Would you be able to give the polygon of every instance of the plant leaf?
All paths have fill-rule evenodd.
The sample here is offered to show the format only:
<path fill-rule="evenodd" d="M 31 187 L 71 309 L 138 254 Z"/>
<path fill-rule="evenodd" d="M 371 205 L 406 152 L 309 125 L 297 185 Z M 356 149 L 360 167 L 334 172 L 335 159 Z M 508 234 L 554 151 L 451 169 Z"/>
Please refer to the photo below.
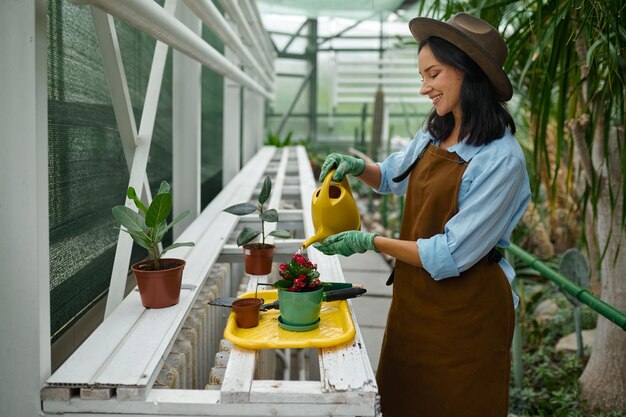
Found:
<path fill-rule="evenodd" d="M 185 217 L 190 213 L 190 210 L 187 210 L 175 218 L 170 224 L 165 226 L 165 223 L 162 223 L 163 227 L 162 231 L 160 230 L 161 226 L 161 224 L 159 225 L 159 229 L 162 233 L 158 241 L 160 242 L 164 236 L 166 232 L 170 229 L 177 223 Z"/>
<path fill-rule="evenodd" d="M 154 237 L 153 237 L 155 244 L 161 242 L 169 229 L 169 228 L 166 223 L 167 222 L 162 222 L 158 224 L 156 228 L 153 228 L 154 233 Z"/>
<path fill-rule="evenodd" d="M 262 206 L 267 201 L 271 192 L 271 180 L 269 176 L 266 176 L 264 180 L 262 188 L 260 193 L 258 197 L 258 201 Z"/>
<path fill-rule="evenodd" d="M 187 216 L 190 212 L 190 210 L 187 210 L 180 214 L 168 225 L 166 230 L 168 230 L 174 225 Z"/>
<path fill-rule="evenodd" d="M 281 279 L 281 280 L 276 281 L 273 285 L 274 288 L 289 288 L 294 284 L 290 281 Z"/>
<path fill-rule="evenodd" d="M 237 246 L 241 246 L 251 241 L 259 235 L 261 234 L 261 232 L 245 227 L 240 233 L 237 238 Z"/>
<path fill-rule="evenodd" d="M 180 243 L 175 243 L 162 250 L 161 255 L 165 253 L 165 252 L 178 247 L 182 247 L 184 246 L 191 247 L 196 245 L 192 242 L 182 242 Z"/>
<path fill-rule="evenodd" d="M 134 187 L 129 187 L 127 193 L 128 198 L 132 199 L 138 209 L 145 214 L 147 213 L 147 209 L 146 207 L 139 198 Z"/>
<path fill-rule="evenodd" d="M 115 220 L 129 231 L 132 232 L 136 232 L 145 233 L 146 224 L 142 216 L 141 217 L 138 213 L 127 207 L 122 205 L 118 205 L 112 209 L 112 213 Z"/>
<path fill-rule="evenodd" d="M 162 181 L 160 185 L 159 190 L 157 194 L 163 194 L 170 193 L 171 188 L 168 182 L 166 181 Z"/>
<path fill-rule="evenodd" d="M 166 220 L 171 211 L 172 205 L 172 198 L 171 194 L 167 193 L 160 193 L 153 199 L 152 203 L 149 208 L 147 213 L 145 222 L 148 227 L 154 227 L 165 220 Z"/>
<path fill-rule="evenodd" d="M 288 239 L 292 237 L 291 233 L 287 231 L 283 230 L 274 230 L 267 235 L 285 239 Z"/>
<path fill-rule="evenodd" d="M 133 239 L 135 243 L 149 251 L 150 251 L 150 248 L 154 245 L 151 241 L 145 234 L 141 234 L 124 230 L 125 231 L 130 234 Z"/>
<path fill-rule="evenodd" d="M 263 221 L 272 222 L 277 222 L 278 220 L 278 212 L 274 209 L 270 209 L 266 211 L 264 211 L 261 215 L 260 213 L 260 217 Z"/>
<path fill-rule="evenodd" d="M 140 246 L 148 250 L 149 250 L 149 239 L 145 236 L 142 234 L 135 233 L 122 228 L 115 228 L 123 232 L 127 233 L 132 237 L 134 242 L 138 244 Z"/>
<path fill-rule="evenodd" d="M 239 203 L 224 209 L 223 211 L 236 215 L 246 215 L 252 213 L 256 210 L 256 206 L 250 203 Z"/>

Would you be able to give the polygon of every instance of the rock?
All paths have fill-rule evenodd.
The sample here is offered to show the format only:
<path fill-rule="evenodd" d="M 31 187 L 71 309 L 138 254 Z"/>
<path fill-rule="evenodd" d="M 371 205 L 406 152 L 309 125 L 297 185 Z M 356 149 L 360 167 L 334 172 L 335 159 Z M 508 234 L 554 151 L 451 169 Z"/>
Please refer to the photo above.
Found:
<path fill-rule="evenodd" d="M 575 332 L 561 338 L 556 344 L 555 351 L 568 351 L 577 352 L 576 334 Z M 583 330 L 582 333 L 584 351 L 589 351 L 593 345 L 595 333 L 595 328 L 590 330 Z"/>
<path fill-rule="evenodd" d="M 533 317 L 539 324 L 543 324 L 548 321 L 552 320 L 558 312 L 559 308 L 556 302 L 551 299 L 547 299 L 538 304 L 533 313 Z"/>

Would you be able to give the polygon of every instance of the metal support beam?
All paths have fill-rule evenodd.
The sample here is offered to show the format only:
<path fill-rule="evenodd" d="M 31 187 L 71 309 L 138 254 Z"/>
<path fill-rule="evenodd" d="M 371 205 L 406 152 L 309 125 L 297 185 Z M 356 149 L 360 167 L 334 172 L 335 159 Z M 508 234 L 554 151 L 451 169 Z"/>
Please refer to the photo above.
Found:
<path fill-rule="evenodd" d="M 130 174 L 129 185 L 135 188 L 146 201 L 151 202 L 151 195 L 145 171 L 148 158 L 163 74 L 168 48 L 164 43 L 156 42 L 155 49 L 142 114 L 140 128 L 133 141 L 137 145 L 132 151 L 132 161 L 130 165 Z M 129 112 L 125 107 L 130 104 L 130 99 L 122 96 L 128 92 L 115 29 L 112 19 L 103 11 L 92 8 L 92 14 L 103 61 L 108 63 L 104 66 L 108 84 L 113 96 L 120 96 L 112 102 L 114 107 L 123 107 L 115 109 L 116 119 L 119 114 L 122 119 L 117 119 L 118 125 Z M 119 231 L 118 240 L 105 311 L 105 317 L 109 315 L 122 300 L 124 296 L 133 242 L 131 237 L 126 233 Z M 173 13 L 176 5 L 174 0 L 168 0 L 165 5 L 165 13 Z M 129 207 L 135 208 L 130 199 L 126 198 L 125 204 Z"/>
<path fill-rule="evenodd" d="M 172 116 L 173 120 L 172 130 L 173 170 L 172 176 L 173 194 L 173 218 L 177 217 L 186 210 L 190 210 L 191 214 L 173 226 L 173 233 L 174 241 L 197 217 L 201 211 L 201 100 L 202 90 L 201 73 L 202 67 L 200 63 L 175 50 L 173 56 Z M 176 17 L 198 36 L 202 36 L 202 21 L 186 4 L 178 4 Z"/>
<path fill-rule="evenodd" d="M 309 83 L 314 72 L 315 68 L 311 68 L 306 76 L 303 80 L 290 105 L 285 111 L 282 116 L 276 134 L 279 138 L 287 120 L 291 114 L 297 102 L 305 89 Z"/>
<path fill-rule="evenodd" d="M 0 374 L 4 377 L 0 387 L 0 414 L 4 416 L 41 416 L 40 390 L 51 372 L 49 242 L 47 83 L 47 1 L 3 1 L 0 16 L 0 49 L 4 56 L 0 63 L 0 141 L 2 148 L 0 155 L 0 214 L 3 236 L 0 242 L 0 263 L 4 266 L 0 283 L 0 304 L 2 308 L 0 328 Z"/>
<path fill-rule="evenodd" d="M 347 32 L 353 29 L 363 22 L 364 21 L 369 20 L 377 14 L 378 13 L 375 13 L 364 19 L 359 20 L 345 28 L 333 35 L 326 37 L 322 38 L 322 40 L 317 43 L 318 47 L 329 41 L 340 37 Z"/>
<path fill-rule="evenodd" d="M 219 0 L 220 3 L 232 20 L 236 23 L 240 33 L 249 47 L 266 70 L 268 74 L 273 74 L 274 70 L 271 60 L 264 51 L 264 47 L 260 44 L 260 40 L 255 37 L 237 1 L 235 0 Z"/>
<path fill-rule="evenodd" d="M 307 26 L 308 22 L 309 21 L 305 20 L 295 33 L 292 35 L 287 43 L 283 48 L 281 52 L 286 53 L 288 49 L 294 41 L 300 34 L 303 28 Z"/>
<path fill-rule="evenodd" d="M 223 122 L 223 151 L 222 174 L 222 186 L 226 186 L 235 176 L 240 171 L 241 161 L 241 86 L 225 78 L 224 78 Z M 230 60 L 236 65 L 238 65 L 238 57 L 230 48 L 225 47 L 224 54 L 226 58 Z"/>
<path fill-rule="evenodd" d="M 93 0 L 80 1 L 78 2 L 91 4 L 122 20 L 126 21 L 130 25 L 196 60 L 220 74 L 233 80 L 273 101 L 273 95 L 240 69 L 232 64 L 210 45 L 152 0 L 127 0 L 123 1 Z"/>
<path fill-rule="evenodd" d="M 318 23 L 316 19 L 310 19 L 309 21 L 308 36 L 309 34 L 307 49 L 308 54 L 310 54 L 310 59 L 309 66 L 311 73 L 309 76 L 310 80 L 309 85 L 309 100 L 308 107 L 309 113 L 312 115 L 309 119 L 309 127 L 308 138 L 311 140 L 317 140 L 317 118 L 313 116 L 317 113 L 317 95 L 318 91 L 317 74 L 317 50 L 318 46 L 317 42 L 318 32 Z"/>
<path fill-rule="evenodd" d="M 245 4 L 244 9 L 249 15 L 249 19 L 251 19 L 259 35 L 260 42 L 265 46 L 265 52 L 272 62 L 274 62 L 276 57 L 276 48 L 268 32 L 264 29 L 263 25 L 263 21 L 257 6 L 256 0 L 242 0 Z"/>
<path fill-rule="evenodd" d="M 244 63 L 248 67 L 258 76 L 269 90 L 273 90 L 273 81 L 266 71 L 252 55 L 250 51 L 242 42 L 239 36 L 231 27 L 211 0 L 185 0 L 186 5 L 193 10 L 213 32 L 215 32 L 226 45 L 231 48 Z"/>

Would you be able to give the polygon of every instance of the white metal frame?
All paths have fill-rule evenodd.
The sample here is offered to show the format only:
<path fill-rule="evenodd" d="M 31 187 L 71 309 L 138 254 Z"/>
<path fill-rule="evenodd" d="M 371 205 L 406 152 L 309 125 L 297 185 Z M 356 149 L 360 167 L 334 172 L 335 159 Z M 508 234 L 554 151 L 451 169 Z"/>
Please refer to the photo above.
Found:
<path fill-rule="evenodd" d="M 176 0 L 167 0 L 163 9 L 149 0 L 127 0 L 120 2 L 89 0 L 105 64 L 105 70 L 130 172 L 129 184 L 142 191 L 146 200 L 151 199 L 145 172 L 168 45 L 245 87 L 244 116 L 243 151 L 250 160 L 246 166 L 180 236 L 178 240 L 199 242 L 195 248 L 176 248 L 171 255 L 187 259 L 185 290 L 178 305 L 169 309 L 147 310 L 142 307 L 137 293 L 133 292 L 117 305 L 120 282 L 125 282 L 130 246 L 120 238 L 114 269 L 120 277 L 113 277 L 106 320 L 47 382 L 61 388 L 43 401 L 44 414 L 66 413 L 81 416 L 120 414 L 130 415 L 202 415 L 260 416 L 373 415 L 376 392 L 375 380 L 359 330 L 353 344 L 320 350 L 321 381 L 253 381 L 256 351 L 235 349 L 221 390 L 152 390 L 151 385 L 200 286 L 220 254 L 221 247 L 214 238 L 229 236 L 239 219 L 222 212 L 226 206 L 251 196 L 274 149 L 261 148 L 264 99 L 272 97 L 272 93 L 208 45 L 184 23 L 173 16 Z M 12 2 L 0 17 L 0 46 L 13 57 L 2 62 L 3 109 L 0 116 L 8 148 L 1 156 L 2 194 L 9 197 L 0 204 L 2 218 L 11 220 L 1 253 L 9 279 L 0 280 L 3 303 L 9 312 L 0 323 L 0 330 L 11 337 L 1 338 L 1 373 L 12 376 L 11 384 L 0 384 L 1 415 L 41 415 L 39 391 L 50 371 L 47 119 L 47 88 L 46 1 L 37 0 L 33 2 Z M 163 42 L 157 42 L 139 129 L 135 126 L 113 21 L 107 11 Z M 297 150 L 302 202 L 305 207 L 315 187 L 306 151 L 300 146 Z M 341 267 L 336 257 L 324 257 L 311 248 L 311 257 L 328 276 L 342 281 Z M 67 382 L 78 381 L 78 389 L 84 388 L 86 398 L 93 387 L 105 394 L 115 388 L 116 398 L 87 400 L 73 396 L 75 389 Z M 254 31 L 238 4 L 234 5 L 240 31 Z M 276 182 L 281 190 L 285 176 L 287 150 L 283 150 Z M 177 78 L 197 73 L 197 67 L 181 60 Z M 271 57 L 255 48 L 258 59 L 271 75 Z M 304 209 L 307 236 L 313 234 L 310 213 Z M 195 107 L 198 98 L 179 100 L 177 105 Z M 180 156 L 173 177 L 184 176 L 180 163 L 186 156 Z M 198 118 L 196 113 L 188 126 L 194 137 Z M 248 17 L 257 15 L 248 2 L 243 4 Z M 263 44 L 262 38 L 248 36 L 251 45 Z M 269 203 L 276 206 L 281 196 L 278 192 Z M 59 392 L 67 394 L 67 398 L 53 398 Z M 178 124 L 187 124 L 180 114 Z M 29 258 L 29 264 L 17 262 Z M 26 218 L 24 223 L 13 220 Z"/>
<path fill-rule="evenodd" d="M 133 186 L 148 204 L 152 199 L 146 171 L 164 70 L 168 51 L 167 45 L 160 42 L 156 43 L 142 114 L 139 131 L 135 128 L 134 117 L 113 18 L 99 9 L 91 7 L 97 37 L 103 58 L 104 68 L 112 98 L 112 102 L 124 148 L 127 161 L 131 160 L 129 168 L 130 172 L 129 187 Z M 111 314 L 123 299 L 133 242 L 128 234 L 120 230 L 106 305 L 105 317 Z M 172 14 L 176 5 L 175 0 L 168 0 L 165 4 L 165 10 Z M 125 205 L 134 209 L 134 203 L 126 197 Z"/>
<path fill-rule="evenodd" d="M 250 97 L 244 101 L 243 160 L 247 162 L 262 145 L 263 135 L 263 115 L 265 98 L 273 98 L 271 93 L 241 70 L 202 39 L 200 19 L 183 4 L 178 5 L 178 20 L 174 15 L 177 8 L 177 1 L 167 0 L 163 8 L 149 0 L 130 0 L 123 2 L 109 2 L 102 0 L 93 0 L 85 3 L 92 4 L 92 13 L 105 68 L 113 105 L 130 171 L 130 183 L 149 204 L 151 197 L 148 181 L 145 174 L 167 52 L 167 45 L 174 47 L 173 136 L 174 149 L 173 170 L 173 186 L 176 191 L 174 205 L 174 216 L 189 208 L 193 215 L 175 227 L 174 236 L 178 236 L 200 212 L 200 135 L 201 75 L 200 64 L 206 65 L 235 82 L 247 87 L 243 93 Z M 157 40 L 139 132 L 136 129 L 113 19 L 107 12 L 154 36 Z M 133 240 L 125 233 L 120 231 L 107 301 L 105 316 L 109 315 L 123 299 Z M 242 59 L 250 59 L 251 55 L 235 35 L 235 30 L 230 28 L 224 18 L 206 2 L 198 2 L 193 9 L 208 23 L 216 24 L 220 29 L 217 33 L 224 41 L 234 46 Z M 126 205 L 134 209 L 131 200 L 127 198 Z M 263 55 L 257 52 L 257 57 L 269 59 Z M 259 75 L 260 67 L 252 65 Z"/>
<path fill-rule="evenodd" d="M 223 110 L 223 148 L 222 185 L 226 185 L 239 171 L 241 166 L 241 117 L 242 105 L 241 101 L 242 89 L 240 85 L 224 77 L 223 95 L 224 97 Z M 226 45 L 224 53 L 226 58 L 232 61 L 236 65 L 240 64 L 237 55 Z"/>
<path fill-rule="evenodd" d="M 335 109 L 339 104 L 350 103 L 373 103 L 375 94 L 378 88 L 382 87 L 385 94 L 385 103 L 426 104 L 430 102 L 428 98 L 420 95 L 419 91 L 421 87 L 417 70 L 417 59 L 415 50 L 386 50 L 382 58 L 368 61 L 346 58 L 347 53 L 336 52 L 334 56 L 335 63 L 332 75 L 331 109 Z"/>
<path fill-rule="evenodd" d="M 226 77 L 230 78 L 245 87 L 254 90 L 266 98 L 272 100 L 274 95 L 262 86 L 239 68 L 235 66 L 198 35 L 152 0 L 126 0 L 122 2 L 103 0 L 77 0 L 76 3 L 88 3 L 116 17 L 125 21 L 136 28 L 152 36 L 156 39 L 185 54 Z"/>
<path fill-rule="evenodd" d="M 201 102 L 202 96 L 201 63 L 175 50 L 173 54 L 172 120 L 173 178 L 173 189 L 176 196 L 176 203 L 173 208 L 173 217 L 176 217 L 186 210 L 190 210 L 191 214 L 174 226 L 173 234 L 174 240 L 186 229 L 201 212 Z M 176 16 L 183 23 L 196 35 L 202 37 L 202 21 L 195 13 L 183 4 L 179 4 L 176 10 Z"/>
<path fill-rule="evenodd" d="M 0 387 L 0 416 L 39 416 L 41 408 L 38 392 L 51 370 L 50 343 L 48 177 L 47 67 L 46 1 L 21 1 L 17 2 L 3 2 L 0 17 L 0 49 L 3 55 L 0 65 L 0 140 L 3 149 L 0 155 L 0 216 L 3 232 L 0 241 L 0 261 L 3 266 L 0 282 L 0 373 L 3 377 Z"/>
<path fill-rule="evenodd" d="M 255 58 L 252 55 L 249 49 L 244 45 L 239 36 L 218 10 L 211 0 L 185 0 L 185 4 L 190 8 L 203 20 L 205 24 L 213 29 L 229 48 L 233 50 L 247 66 L 253 70 L 255 74 L 261 79 L 266 87 L 271 91 L 273 90 L 274 81 L 272 77 L 267 74 L 267 68 L 262 68 Z"/>

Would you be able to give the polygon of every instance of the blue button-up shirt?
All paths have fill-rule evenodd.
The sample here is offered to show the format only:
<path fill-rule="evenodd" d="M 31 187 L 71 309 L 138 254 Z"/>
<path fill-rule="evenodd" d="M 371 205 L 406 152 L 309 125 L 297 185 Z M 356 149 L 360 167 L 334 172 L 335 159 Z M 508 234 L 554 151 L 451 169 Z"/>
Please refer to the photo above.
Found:
<path fill-rule="evenodd" d="M 531 194 L 523 151 L 513 135 L 507 130 L 503 137 L 488 144 L 480 146 L 473 146 L 460 142 L 448 148 L 448 152 L 453 152 L 469 163 L 462 177 L 458 200 L 459 211 L 445 225 L 443 233 L 427 238 L 420 238 L 416 242 L 424 269 L 436 280 L 459 276 L 461 272 L 467 270 L 482 258 L 494 247 L 507 247 L 510 243 L 510 235 L 522 216 L 530 200 Z M 379 164 L 382 178 L 378 193 L 392 193 L 401 195 L 406 193 L 409 181 L 408 177 L 397 184 L 391 180 L 405 171 L 418 156 L 429 142 L 437 143 L 430 133 L 420 130 L 412 141 L 400 151 L 392 154 Z M 499 264 L 511 284 L 515 276 L 515 270 L 503 257 Z M 513 292 L 515 307 L 518 302 L 518 296 Z"/>

